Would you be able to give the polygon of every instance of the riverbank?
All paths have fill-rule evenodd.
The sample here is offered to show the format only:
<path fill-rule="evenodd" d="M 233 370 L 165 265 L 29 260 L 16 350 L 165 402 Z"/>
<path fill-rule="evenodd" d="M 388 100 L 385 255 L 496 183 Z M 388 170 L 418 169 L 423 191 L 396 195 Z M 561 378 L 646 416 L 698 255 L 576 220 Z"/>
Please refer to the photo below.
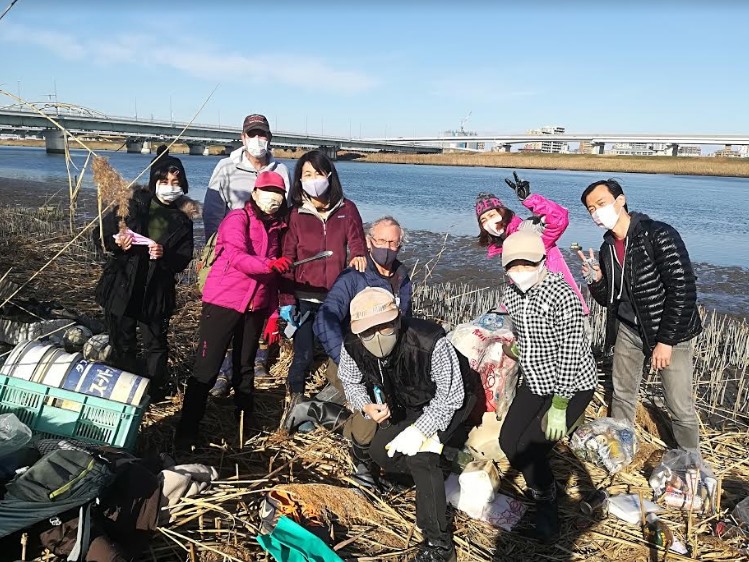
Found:
<path fill-rule="evenodd" d="M 451 166 L 495 167 L 500 168 L 613 172 L 738 177 L 749 177 L 749 159 L 701 157 L 644 157 L 577 154 L 509 153 L 483 152 L 479 153 L 408 154 L 376 153 L 372 154 L 354 153 L 339 154 L 340 159 L 377 163 Z"/>
<path fill-rule="evenodd" d="M 749 158 L 677 157 L 643 157 L 578 154 L 509 153 L 484 152 L 478 153 L 414 154 L 363 153 L 339 151 L 338 160 L 378 163 L 523 169 L 586 171 L 714 176 L 729 177 L 749 177 Z M 127 150 L 123 140 L 111 141 L 84 141 L 91 149 L 123 152 Z M 32 147 L 44 148 L 44 141 L 35 139 L 0 139 L 0 146 Z M 300 148 L 294 149 L 273 148 L 273 154 L 278 159 L 298 159 L 308 150 Z M 174 154 L 189 154 L 189 148 L 186 144 L 175 143 L 170 150 Z M 210 156 L 222 156 L 224 148 L 220 146 L 209 146 Z M 150 153 L 155 155 L 156 144 Z"/>

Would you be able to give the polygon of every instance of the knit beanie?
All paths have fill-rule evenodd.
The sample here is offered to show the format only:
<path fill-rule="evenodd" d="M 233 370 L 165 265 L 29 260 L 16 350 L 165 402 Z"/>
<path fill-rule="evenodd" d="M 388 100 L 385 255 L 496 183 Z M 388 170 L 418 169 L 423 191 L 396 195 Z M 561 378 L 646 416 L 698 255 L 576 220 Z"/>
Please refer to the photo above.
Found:
<path fill-rule="evenodd" d="M 480 220 L 481 215 L 490 210 L 494 209 L 498 210 L 505 207 L 501 200 L 493 194 L 486 192 L 482 192 L 477 195 L 475 206 L 476 216 Z"/>

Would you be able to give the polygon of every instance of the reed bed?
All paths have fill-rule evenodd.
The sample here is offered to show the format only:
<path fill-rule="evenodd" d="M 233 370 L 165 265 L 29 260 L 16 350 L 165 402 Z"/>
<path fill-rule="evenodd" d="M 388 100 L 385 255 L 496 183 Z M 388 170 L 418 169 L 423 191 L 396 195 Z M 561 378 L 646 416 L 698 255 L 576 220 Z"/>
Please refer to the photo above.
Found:
<path fill-rule="evenodd" d="M 286 403 L 285 380 L 291 358 L 288 344 L 283 344 L 268 376 L 257 380 L 257 433 L 250 436 L 240 434 L 230 399 L 211 400 L 204 423 L 208 443 L 183 461 L 206 463 L 218 467 L 221 479 L 202 495 L 186 500 L 178 507 L 176 521 L 161 528 L 140 560 L 154 562 L 189 561 L 269 560 L 255 540 L 260 528 L 259 504 L 270 489 L 277 486 L 302 498 L 319 513 L 333 548 L 346 560 L 406 560 L 422 536 L 415 527 L 414 490 L 405 487 L 382 495 L 359 489 L 349 477 L 353 468 L 343 437 L 323 429 L 290 436 L 280 429 Z M 641 407 L 637 419 L 641 449 L 634 463 L 612 479 L 596 467 L 582 464 L 563 443 L 556 447 L 551 461 L 567 495 L 561 498 L 562 536 L 552 547 L 542 548 L 517 534 L 500 531 L 460 513 L 451 513 L 460 561 L 537 560 L 646 561 L 664 557 L 644 544 L 638 526 L 630 526 L 611 517 L 602 520 L 581 515 L 577 502 L 600 485 L 609 485 L 610 492 L 649 493 L 647 478 L 669 440 L 657 409 Z M 705 313 L 705 331 L 696 344 L 696 390 L 702 421 L 702 455 L 722 481 L 722 514 L 749 494 L 749 469 L 746 454 L 749 438 L 744 423 L 747 413 L 746 380 L 748 334 L 745 321 Z M 0 207 L 0 274 L 12 266 L 8 277 L 21 284 L 67 241 L 69 224 L 65 210 L 56 213 Z M 88 237 L 83 237 L 30 284 L 18 297 L 52 300 L 87 313 L 99 314 L 92 295 L 102 265 Z M 414 308 L 419 315 L 454 325 L 498 305 L 500 294 L 496 289 L 416 282 Z M 668 510 L 663 516 L 678 539 L 691 548 L 689 558 L 669 553 L 668 560 L 747 561 L 738 539 L 720 540 L 710 534 L 716 518 Z M 200 311 L 199 296 L 192 284 L 182 284 L 179 291 L 177 309 L 171 321 L 171 374 L 181 382 L 189 376 Z M 151 407 L 145 416 L 138 445 L 140 453 L 172 451 L 173 433 L 181 402 L 181 394 Z M 522 498 L 523 480 L 503 461 L 501 493 Z M 309 389 L 310 394 L 324 386 L 324 358 L 320 356 Z M 598 392 L 587 412 L 589 418 L 605 415 L 604 391 Z M 594 305 L 592 322 L 600 341 L 602 311 Z M 643 384 L 646 396 L 658 380 Z M 190 271 L 183 278 L 190 282 Z"/>
<path fill-rule="evenodd" d="M 349 155 L 345 158 L 367 162 L 430 165 L 459 166 L 475 166 L 524 169 L 553 169 L 608 172 L 651 173 L 690 175 L 749 177 L 749 159 L 705 157 L 701 158 L 679 157 L 648 157 L 533 153 L 533 154 L 483 152 L 479 153 L 409 154 L 378 153 Z"/>

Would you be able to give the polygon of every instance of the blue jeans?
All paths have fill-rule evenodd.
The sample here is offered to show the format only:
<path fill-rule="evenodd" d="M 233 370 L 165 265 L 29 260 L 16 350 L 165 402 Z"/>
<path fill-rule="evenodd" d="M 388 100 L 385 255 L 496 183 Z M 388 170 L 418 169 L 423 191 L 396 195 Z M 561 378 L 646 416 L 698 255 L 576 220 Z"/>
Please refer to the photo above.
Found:
<path fill-rule="evenodd" d="M 315 338 L 313 330 L 313 323 L 320 304 L 303 300 L 299 300 L 297 304 L 297 310 L 300 318 L 309 313 L 307 317 L 295 332 L 293 339 L 293 349 L 294 353 L 291 365 L 288 374 L 288 384 L 290 392 L 295 393 L 303 393 L 305 386 L 305 377 L 313 361 L 315 344 Z"/>

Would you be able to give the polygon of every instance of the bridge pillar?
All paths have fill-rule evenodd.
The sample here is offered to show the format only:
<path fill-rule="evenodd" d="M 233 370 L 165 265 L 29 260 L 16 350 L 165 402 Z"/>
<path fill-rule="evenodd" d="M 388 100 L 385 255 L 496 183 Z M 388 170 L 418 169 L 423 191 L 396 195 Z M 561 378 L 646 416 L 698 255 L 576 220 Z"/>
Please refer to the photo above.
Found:
<path fill-rule="evenodd" d="M 241 142 L 236 142 L 238 143 L 229 144 L 225 145 L 224 154 L 228 155 L 235 150 L 243 146 Z"/>
<path fill-rule="evenodd" d="M 666 147 L 666 151 L 668 156 L 677 157 L 678 155 L 678 148 L 679 148 L 678 144 L 671 144 Z"/>
<path fill-rule="evenodd" d="M 319 150 L 323 152 L 329 159 L 333 161 L 337 160 L 337 155 L 338 147 L 336 146 L 320 145 Z"/>
<path fill-rule="evenodd" d="M 192 155 L 203 155 L 205 150 L 207 149 L 207 145 L 201 144 L 188 144 L 189 148 L 189 154 Z"/>
<path fill-rule="evenodd" d="M 151 141 L 144 141 L 142 145 L 141 152 L 143 154 L 150 154 L 152 149 L 152 145 Z"/>
<path fill-rule="evenodd" d="M 603 143 L 592 143 L 591 146 L 591 154 L 602 155 L 604 154 L 605 144 Z"/>
<path fill-rule="evenodd" d="M 499 152 L 503 152 L 507 153 L 511 152 L 511 145 L 509 144 L 504 144 L 499 147 Z"/>
<path fill-rule="evenodd" d="M 135 154 L 142 153 L 144 144 L 144 142 L 139 140 L 127 140 L 126 145 L 127 153 Z"/>
<path fill-rule="evenodd" d="M 50 154 L 65 154 L 65 145 L 66 141 L 64 133 L 58 129 L 50 129 L 44 131 L 42 134 L 45 140 L 45 144 L 46 152 Z"/>
<path fill-rule="evenodd" d="M 205 156 L 210 156 L 210 147 L 206 145 L 205 149 L 203 151 L 202 155 Z"/>

